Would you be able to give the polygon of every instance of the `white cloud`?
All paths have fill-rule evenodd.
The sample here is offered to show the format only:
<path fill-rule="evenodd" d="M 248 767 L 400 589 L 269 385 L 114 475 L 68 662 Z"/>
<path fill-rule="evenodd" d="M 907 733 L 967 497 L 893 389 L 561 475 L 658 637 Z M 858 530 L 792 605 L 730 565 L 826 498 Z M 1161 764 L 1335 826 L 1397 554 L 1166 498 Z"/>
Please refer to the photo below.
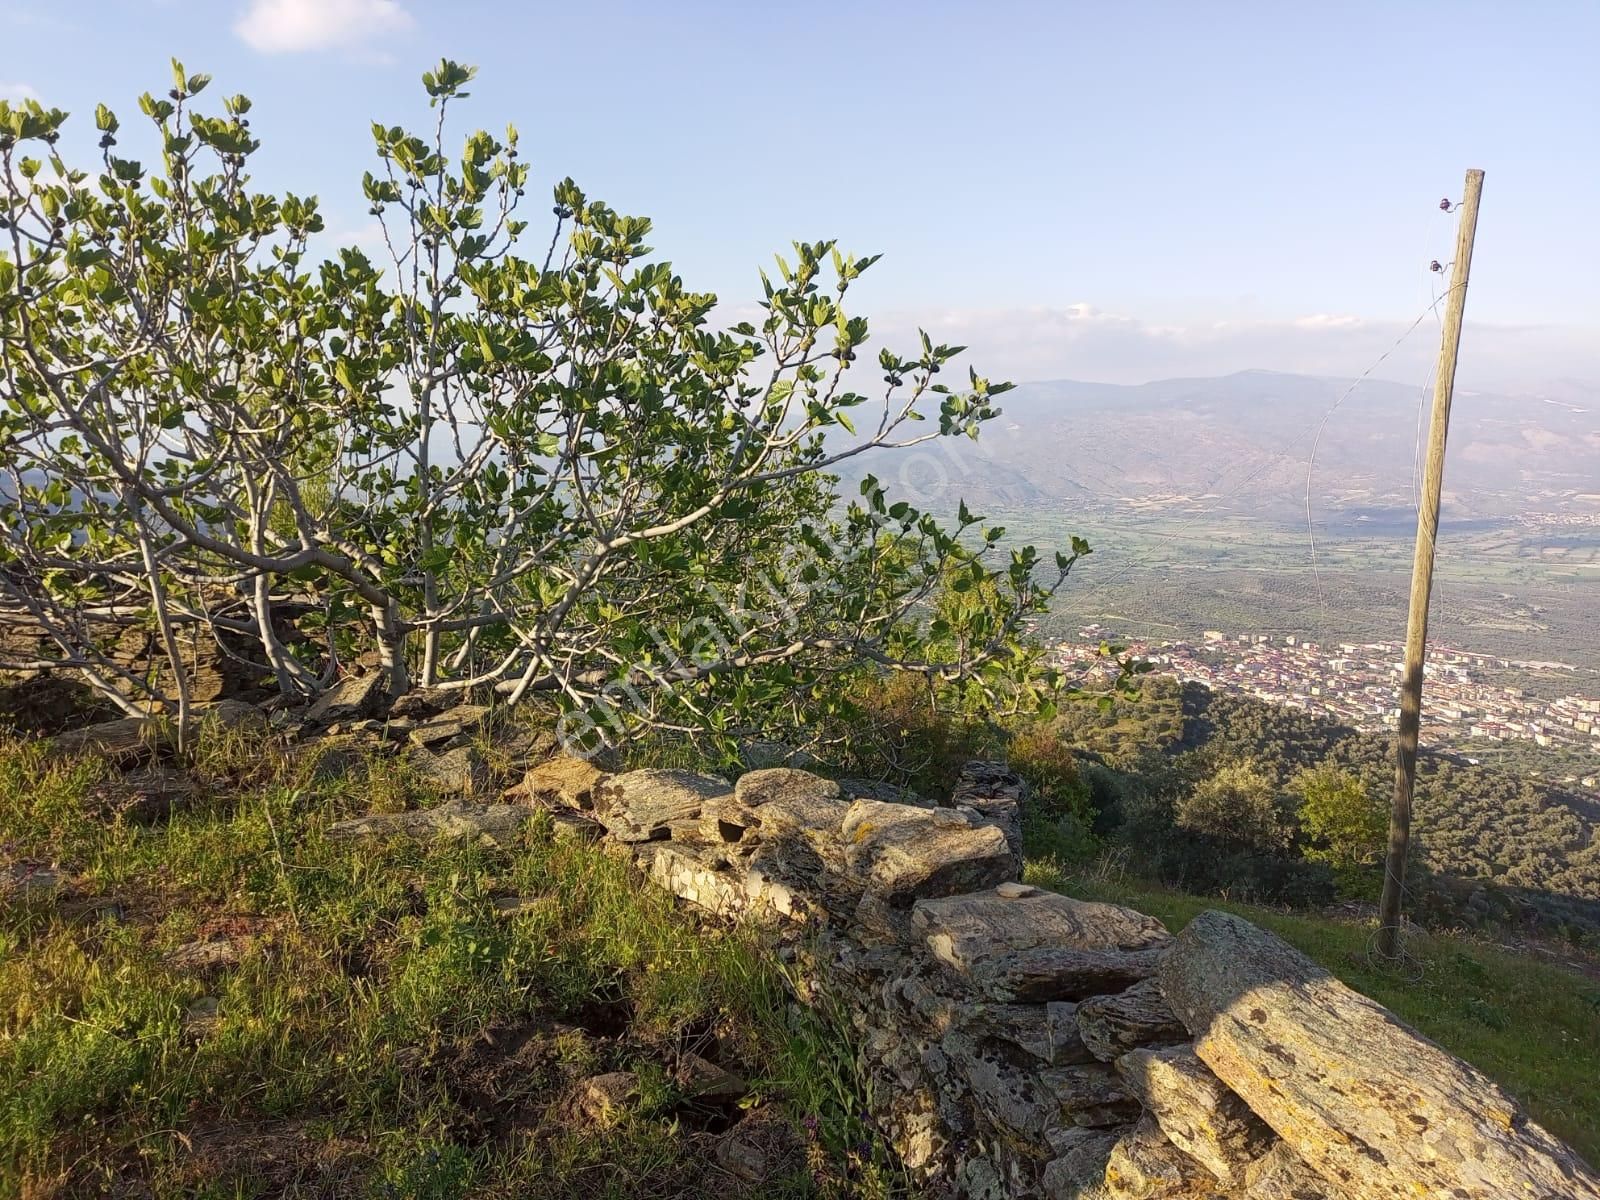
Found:
<path fill-rule="evenodd" d="M 1360 316 L 1321 313 L 1299 318 L 1294 321 L 1296 328 L 1312 330 L 1321 329 L 1358 329 L 1367 323 Z"/>
<path fill-rule="evenodd" d="M 361 47 L 376 39 L 409 31 L 415 20 L 397 0 L 251 0 L 233 30 L 253 48 L 264 53 L 298 52 Z"/>
<path fill-rule="evenodd" d="M 32 100 L 41 100 L 42 98 L 36 89 L 25 83 L 19 82 L 0 82 L 0 99 L 13 101 Z"/>

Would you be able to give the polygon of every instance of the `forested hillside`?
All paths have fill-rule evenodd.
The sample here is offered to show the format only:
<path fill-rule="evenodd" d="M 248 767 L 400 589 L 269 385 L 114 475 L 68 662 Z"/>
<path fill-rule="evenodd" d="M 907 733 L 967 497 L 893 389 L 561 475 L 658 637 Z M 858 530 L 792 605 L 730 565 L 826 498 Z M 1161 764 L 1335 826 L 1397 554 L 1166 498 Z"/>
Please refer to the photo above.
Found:
<path fill-rule="evenodd" d="M 1067 706 L 1061 719 L 1061 736 L 1090 758 L 1084 772 L 1095 801 L 1100 832 L 1124 844 L 1134 864 L 1170 881 L 1289 902 L 1317 902 L 1340 894 L 1366 897 L 1375 887 L 1384 813 L 1394 778 L 1390 740 L 1303 713 L 1160 676 L 1148 678 L 1137 698 L 1120 698 L 1108 709 L 1089 704 Z M 1448 922 L 1496 920 L 1600 933 L 1600 816 L 1591 800 L 1559 786 L 1445 754 L 1423 752 L 1416 789 L 1417 916 Z M 1307 807 L 1311 797 L 1330 793 L 1336 800 L 1320 809 Z"/>

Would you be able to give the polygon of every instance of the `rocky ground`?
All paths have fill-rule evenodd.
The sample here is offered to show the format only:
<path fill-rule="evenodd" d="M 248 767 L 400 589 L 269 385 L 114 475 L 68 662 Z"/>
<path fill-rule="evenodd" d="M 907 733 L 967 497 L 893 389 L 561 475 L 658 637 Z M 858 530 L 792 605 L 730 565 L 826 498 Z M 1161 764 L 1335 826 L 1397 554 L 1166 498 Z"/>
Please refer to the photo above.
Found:
<path fill-rule="evenodd" d="M 783 767 L 723 776 L 650 768 L 619 772 L 562 754 L 551 736 L 486 707 L 418 692 L 380 711 L 375 678 L 354 675 L 308 711 L 268 711 L 227 699 L 205 707 L 198 753 L 176 756 L 161 725 L 124 718 L 69 731 L 46 746 L 9 745 L 0 764 L 5 957 L 0 969 L 6 1052 L 0 1060 L 0 1160 L 33 1193 L 152 1193 L 218 1186 L 347 1194 L 877 1195 L 909 1188 L 933 1196 L 1387 1197 L 1390 1178 L 1486 1197 L 1512 1177 L 1554 1181 L 1550 1195 L 1591 1194 L 1592 1180 L 1514 1115 L 1492 1168 L 1466 1181 L 1426 1130 L 1486 1129 L 1516 1104 L 1458 1060 L 1398 1037 L 1391 1017 L 1255 926 L 1209 913 L 1175 941 L 1160 921 L 1122 906 L 1076 902 L 1024 882 L 1024 783 L 1000 766 L 971 763 L 955 793 L 936 802 L 871 780 L 834 780 Z M 1264 1036 L 1215 1034 L 1235 992 L 1284 980 Z M 1370 1013 L 1357 1071 L 1324 1095 L 1276 1059 L 1343 1054 Z M 1338 1157 L 1349 1144 L 1382 1147 L 1384 1171 Z M 1425 1068 L 1435 1083 L 1426 1103 L 1407 1090 Z M 1340 1013 L 1337 1038 L 1324 1038 L 1316 1013 Z M 1374 1121 L 1409 1130 L 1391 1147 Z M 1236 972 L 1254 962 L 1263 978 L 1242 985 Z"/>
<path fill-rule="evenodd" d="M 632 862 L 593 842 L 591 827 L 529 802 L 514 786 L 552 749 L 548 735 L 489 719 L 483 710 L 419 696 L 372 723 L 357 700 L 289 716 L 227 700 L 206 710 L 197 754 L 180 759 L 157 727 L 123 720 L 78 729 L 49 743 L 0 742 L 0 1195 L 250 1194 L 492 1196 L 880 1195 L 894 1187 L 889 1155 L 857 1117 L 850 1049 L 826 1018 L 792 1003 L 781 965 L 753 935 L 643 886 Z"/>

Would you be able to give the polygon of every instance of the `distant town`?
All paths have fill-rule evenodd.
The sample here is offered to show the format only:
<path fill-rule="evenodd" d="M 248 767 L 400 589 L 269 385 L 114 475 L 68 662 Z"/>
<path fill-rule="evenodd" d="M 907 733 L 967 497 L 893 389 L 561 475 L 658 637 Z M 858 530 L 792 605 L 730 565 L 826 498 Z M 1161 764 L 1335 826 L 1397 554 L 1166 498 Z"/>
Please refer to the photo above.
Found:
<path fill-rule="evenodd" d="M 1370 732 L 1396 726 L 1398 683 L 1402 671 L 1403 645 L 1387 641 L 1329 646 L 1298 637 L 1206 630 L 1198 641 L 1121 638 L 1102 625 L 1092 624 L 1079 629 L 1079 641 L 1063 641 L 1051 649 L 1055 666 L 1087 682 L 1107 682 L 1118 673 L 1117 664 L 1099 651 L 1104 642 L 1113 641 L 1133 658 L 1145 660 L 1181 679 L 1315 713 Z M 1553 699 L 1539 698 L 1523 688 L 1484 678 L 1491 673 L 1570 670 L 1564 663 L 1519 661 L 1432 644 L 1426 667 L 1423 741 L 1458 748 L 1462 739 L 1525 739 L 1541 747 L 1558 747 L 1600 755 L 1600 697 L 1574 693 Z M 1600 787 L 1600 773 L 1580 779 L 1586 788 Z"/>

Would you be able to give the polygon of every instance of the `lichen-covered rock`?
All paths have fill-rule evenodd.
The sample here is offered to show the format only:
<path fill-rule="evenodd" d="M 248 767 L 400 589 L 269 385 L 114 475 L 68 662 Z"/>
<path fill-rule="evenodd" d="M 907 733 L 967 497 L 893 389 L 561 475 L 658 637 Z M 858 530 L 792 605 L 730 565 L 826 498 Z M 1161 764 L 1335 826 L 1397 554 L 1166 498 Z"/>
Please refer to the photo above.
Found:
<path fill-rule="evenodd" d="M 993 999 L 1008 1002 L 1040 1002 L 1075 999 L 1120 991 L 1152 975 L 1169 936 L 1157 920 L 1118 906 L 1080 901 L 1037 889 L 1004 885 L 989 891 L 918 903 L 913 909 L 912 924 L 924 936 L 931 953 Z"/>
<path fill-rule="evenodd" d="M 142 824 L 164 820 L 176 809 L 181 809 L 189 805 L 198 790 L 193 780 L 185 771 L 160 764 L 149 764 L 106 779 L 95 789 L 94 798 L 102 812 L 109 816 L 120 816 L 128 822 Z"/>
<path fill-rule="evenodd" d="M 951 808 L 972 808 L 984 823 L 993 825 L 1003 833 L 1013 852 L 1015 873 L 1019 874 L 1022 862 L 1022 806 L 1026 791 L 1026 784 L 1019 775 L 998 762 L 972 761 L 964 765 L 950 800 Z"/>
<path fill-rule="evenodd" d="M 439 747 L 456 739 L 473 735 L 481 731 L 491 715 L 491 711 L 487 706 L 460 704 L 437 716 L 426 718 L 414 724 L 408 732 L 409 741 L 418 746 L 429 749 Z"/>
<path fill-rule="evenodd" d="M 978 1001 L 968 1010 L 970 1014 L 964 1020 L 981 1024 L 993 1031 L 993 1035 L 1020 1047 L 1046 1066 L 1088 1063 L 1092 1057 L 1077 1031 L 1073 1004 L 1066 1002 L 1018 1005 Z"/>
<path fill-rule="evenodd" d="M 1121 989 L 1155 974 L 1163 951 L 1065 950 L 1041 947 L 1005 955 L 979 965 L 972 973 L 973 982 L 992 998 L 1014 1002 L 1037 1002 L 1088 997 Z"/>
<path fill-rule="evenodd" d="M 689 772 L 649 771 L 599 779 L 591 788 L 594 811 L 618 846 L 659 885 L 713 912 L 742 917 L 772 911 L 807 921 L 814 936 L 783 941 L 799 1001 L 837 1005 L 856 1040 L 866 1087 L 866 1116 L 929 1200 L 1210 1200 L 1371 1200 L 1439 1194 L 1469 1200 L 1501 1194 L 1543 1200 L 1572 1195 L 1600 1200 L 1575 1167 L 1576 1190 L 1371 1191 L 1371 1177 L 1322 1186 L 1329 1155 L 1276 1139 L 1209 1057 L 1233 1054 L 1307 1135 L 1360 1147 L 1372 1121 L 1394 1123 L 1401 1084 L 1384 1073 L 1387 1098 L 1314 1096 L 1304 1115 L 1295 1116 L 1297 1073 L 1311 1075 L 1313 1090 L 1344 1065 L 1326 1056 L 1408 1053 L 1407 1030 L 1343 1046 L 1336 1026 L 1346 1010 L 1314 981 L 1310 986 L 1334 1031 L 1253 1043 L 1227 1028 L 1234 1019 L 1279 1031 L 1281 1020 L 1249 1007 L 1238 1017 L 1234 997 L 1271 983 L 1249 973 L 1269 958 L 1241 934 L 1221 949 L 1183 947 L 1206 931 L 1207 917 L 1198 919 L 1177 947 L 1160 922 L 1130 909 L 1069 899 L 1012 880 L 1016 849 L 1006 835 L 1021 785 L 1001 769 L 968 769 L 956 807 L 942 809 L 860 798 L 809 772 L 782 768 L 747 772 L 736 785 Z M 773 1181 L 773 1162 L 761 1145 L 730 1133 L 717 1142 L 717 1160 L 729 1173 L 758 1184 Z M 620 1074 L 585 1084 L 578 1102 L 597 1119 L 610 1119 L 627 1102 L 637 1081 Z M 687 1059 L 680 1085 L 706 1103 L 731 1103 L 740 1090 L 713 1064 Z M 1201 1050 L 1172 1044 L 1190 1029 L 1200 1033 Z M 383 820 L 407 825 L 436 818 L 400 813 Z M 583 820 L 567 808 L 539 819 Z M 1427 1131 L 1413 1122 L 1407 1132 L 1426 1142 Z M 1164 966 L 1186 957 L 1170 980 Z M 1454 1128 L 1460 1147 L 1471 1131 Z"/>
<path fill-rule="evenodd" d="M 1005 879 L 1012 869 L 1012 856 L 1003 834 L 993 827 L 975 824 L 969 817 L 951 810 L 928 809 L 861 799 L 849 805 L 840 829 L 846 872 L 867 890 L 877 893 L 896 906 L 909 907 L 916 899 L 947 896 L 993 886 Z"/>
<path fill-rule="evenodd" d="M 709 843 L 703 835 L 703 825 L 702 816 L 696 816 L 667 821 L 665 839 L 680 845 L 691 845 L 701 849 Z M 723 844 L 718 840 L 713 840 L 710 844 L 720 848 Z"/>
<path fill-rule="evenodd" d="M 707 844 L 731 846 L 743 843 L 752 849 L 759 829 L 759 820 L 754 811 L 738 801 L 734 795 L 710 798 L 704 802 L 699 820 L 698 837 Z"/>
<path fill-rule="evenodd" d="M 795 912 L 816 907 L 842 914 L 852 909 L 859 899 L 859 887 L 844 886 L 841 879 L 844 868 L 839 832 L 849 805 L 839 798 L 837 785 L 810 773 L 786 768 L 749 772 L 739 779 L 732 801 L 721 801 L 715 808 L 744 825 L 739 840 L 753 844 L 753 856 L 750 866 L 752 886 L 770 891 L 778 909 Z M 798 897 L 810 892 L 809 902 L 802 903 Z"/>
<path fill-rule="evenodd" d="M 1538 1125 L 1492 1080 L 1412 1030 L 1371 999 L 1354 992 L 1281 939 L 1231 914 L 1209 910 L 1190 922 L 1161 966 L 1161 984 L 1168 1001 L 1196 1036 L 1196 1053 L 1220 1079 L 1268 1123 L 1296 1154 L 1352 1200 L 1393 1200 L 1433 1195 L 1458 1200 L 1502 1200 L 1506 1197 L 1600 1199 L 1600 1177 L 1571 1150 Z"/>
<path fill-rule="evenodd" d="M 1095 1061 L 1078 1034 L 1074 1004 L 1065 1001 L 1042 1004 L 1007 1004 L 992 1002 L 956 982 L 940 965 L 924 955 L 902 954 L 883 990 L 886 1006 L 910 1020 L 934 1038 L 957 1030 L 972 1038 L 994 1038 L 1024 1051 L 1038 1065 L 1050 1066 L 1080 1064 Z"/>
<path fill-rule="evenodd" d="M 829 851 L 834 858 L 839 858 L 839 834 L 848 806 L 843 800 L 822 796 L 801 794 L 774 798 L 764 801 L 760 807 L 748 809 L 755 823 L 761 840 L 770 841 L 788 834 L 798 834 L 816 849 Z"/>
<path fill-rule="evenodd" d="M 371 764 L 372 753 L 370 746 L 357 737 L 325 734 L 292 746 L 289 756 L 295 767 L 297 778 L 307 782 L 320 784 L 342 779 L 356 781 L 364 778 Z"/>
<path fill-rule="evenodd" d="M 1170 942 L 1170 936 L 1158 920 L 1122 906 L 1078 900 L 1026 885 L 1004 884 L 987 892 L 922 901 L 915 906 L 912 920 L 938 958 L 963 974 L 970 974 L 975 966 L 994 957 L 1039 948 L 1054 950 L 1133 950 L 1162 947 Z"/>
<path fill-rule="evenodd" d="M 865 939 L 881 942 L 904 942 L 912 937 L 908 909 L 901 900 L 877 891 L 863 890 L 847 919 L 854 933 Z"/>
<path fill-rule="evenodd" d="M 1062 1105 L 1033 1060 L 1006 1042 L 953 1029 L 938 1043 L 950 1069 L 967 1084 L 983 1117 L 1010 1137 L 1027 1144 L 1043 1144 L 1046 1130 L 1061 1119 Z"/>
<path fill-rule="evenodd" d="M 192 720 L 213 730 L 246 730 L 256 732 L 264 731 L 268 726 L 268 718 L 258 706 L 237 699 L 225 698 L 193 706 Z"/>
<path fill-rule="evenodd" d="M 124 766 L 150 756 L 157 742 L 157 731 L 154 723 L 139 717 L 125 717 L 57 734 L 51 741 L 52 753 L 62 756 L 92 754 L 105 759 L 115 766 Z"/>
<path fill-rule="evenodd" d="M 534 816 L 533 811 L 525 806 L 501 804 L 479 805 L 456 801 L 427 809 L 375 814 L 338 822 L 329 827 L 327 835 L 331 840 L 342 841 L 369 839 L 375 840 L 398 836 L 421 840 L 439 837 L 469 837 L 500 845 L 513 844 L 522 828 Z"/>
<path fill-rule="evenodd" d="M 1223 1195 L 1208 1172 L 1169 1142 L 1154 1121 L 1147 1119 L 1121 1138 L 1112 1149 L 1105 1171 L 1105 1190 L 1115 1200 L 1206 1200 Z"/>
<path fill-rule="evenodd" d="M 216 996 L 201 996 L 189 1003 L 181 1017 L 181 1028 L 185 1037 L 192 1041 L 199 1042 L 215 1033 L 221 1026 L 223 1017 L 220 1013 L 221 1000 Z"/>
<path fill-rule="evenodd" d="M 1239 1194 L 1243 1200 L 1341 1200 L 1341 1193 L 1336 1191 L 1319 1175 L 1310 1168 L 1281 1140 L 1246 1169 L 1244 1187 Z"/>
<path fill-rule="evenodd" d="M 590 1118 L 604 1124 L 611 1124 L 627 1109 L 639 1094 L 639 1079 L 633 1072 L 617 1071 L 590 1077 L 580 1085 L 577 1099 L 580 1110 Z"/>
<path fill-rule="evenodd" d="M 1113 1061 L 1132 1048 L 1187 1040 L 1188 1032 L 1166 1002 L 1155 979 L 1150 977 L 1117 994 L 1092 997 L 1079 1004 L 1076 1014 L 1079 1032 L 1085 1045 L 1101 1061 Z"/>
<path fill-rule="evenodd" d="M 47 864 L 31 862 L 17 862 L 0 866 L 0 900 L 29 903 L 53 901 L 67 889 L 67 878 L 62 872 Z"/>
<path fill-rule="evenodd" d="M 306 711 L 303 719 L 314 724 L 328 724 L 371 716 L 382 705 L 387 677 L 382 670 L 369 670 L 362 674 L 348 674 L 320 697 Z"/>
<path fill-rule="evenodd" d="M 718 915 L 729 916 L 740 914 L 753 903 L 740 884 L 727 870 L 726 861 L 719 861 L 712 852 L 699 848 L 692 848 L 670 843 L 646 843 L 642 852 L 641 863 L 648 859 L 647 869 L 651 879 L 664 889 L 697 906 Z"/>
<path fill-rule="evenodd" d="M 605 835 L 604 827 L 596 821 L 573 812 L 557 811 L 549 814 L 551 838 L 559 842 L 578 842 L 590 844 L 600 841 Z"/>
<path fill-rule="evenodd" d="M 437 689 L 415 688 L 394 699 L 389 706 L 388 715 L 392 718 L 403 718 L 409 720 L 420 720 L 429 718 L 447 709 L 459 700 L 461 693 L 441 691 Z"/>
<path fill-rule="evenodd" d="M 748 1093 L 749 1085 L 738 1075 L 692 1052 L 685 1052 L 680 1059 L 676 1080 L 681 1093 L 686 1097 L 707 1104 L 725 1104 L 737 1101 Z"/>
<path fill-rule="evenodd" d="M 522 768 L 544 761 L 561 751 L 561 740 L 553 730 L 534 724 L 507 721 L 502 723 L 494 731 L 492 742 L 496 756 L 503 756 L 516 766 Z"/>
<path fill-rule="evenodd" d="M 492 903 L 495 916 L 506 920 L 550 914 L 556 910 L 557 902 L 553 897 L 533 895 L 508 895 L 494 898 Z"/>
<path fill-rule="evenodd" d="M 729 783 L 719 777 L 675 769 L 645 769 L 607 777 L 595 784 L 593 796 L 596 815 L 612 836 L 621 842 L 644 842 L 668 838 L 674 822 L 698 820 L 705 801 L 730 793 Z"/>
<path fill-rule="evenodd" d="M 839 887 L 836 875 L 802 833 L 795 831 L 769 838 L 764 836 L 750 858 L 742 879 L 742 886 L 755 905 L 797 920 L 851 912 L 859 898 L 858 892 Z"/>
<path fill-rule="evenodd" d="M 747 772 L 739 777 L 734 786 L 734 794 L 739 804 L 746 808 L 758 808 L 773 801 L 804 799 L 838 800 L 841 794 L 839 784 L 804 770 L 787 767 L 771 767 Z"/>
<path fill-rule="evenodd" d="M 1270 1130 L 1197 1056 L 1190 1045 L 1134 1050 L 1117 1059 L 1117 1071 L 1172 1143 L 1208 1168 L 1223 1184 L 1233 1185 L 1243 1178 L 1245 1169 L 1268 1150 L 1274 1139 Z"/>
<path fill-rule="evenodd" d="M 1050 1068 L 1039 1073 L 1039 1078 L 1050 1090 L 1067 1116 L 1077 1125 L 1088 1127 L 1108 1127 L 1124 1123 L 1139 1115 L 1140 1103 L 1110 1067 L 1099 1062 Z"/>
<path fill-rule="evenodd" d="M 740 1179 L 755 1183 L 775 1181 L 797 1169 L 802 1156 L 801 1139 L 784 1115 L 774 1107 L 755 1108 L 718 1140 L 714 1155 L 719 1165 Z"/>
<path fill-rule="evenodd" d="M 873 1021 L 869 1012 L 857 1009 L 861 1023 L 861 1054 L 868 1078 L 869 1116 L 905 1167 L 925 1184 L 948 1163 L 955 1145 L 972 1134 L 971 1112 L 945 1109 L 924 1064 L 925 1049 L 898 1030 Z M 936 1065 L 943 1067 L 942 1055 Z"/>
<path fill-rule="evenodd" d="M 519 784 L 508 793 L 508 797 L 532 803 L 540 803 L 581 811 L 592 808 L 594 788 L 607 774 L 589 760 L 565 754 L 560 754 L 548 760 L 530 767 Z"/>
<path fill-rule="evenodd" d="M 191 941 L 180 945 L 167 952 L 162 959 L 169 968 L 188 974 L 208 976 L 238 963 L 241 957 L 240 947 L 233 942 L 225 939 Z"/>
<path fill-rule="evenodd" d="M 1008 1184 L 1002 1166 L 994 1159 L 974 1154 L 966 1157 L 957 1165 L 953 1178 L 958 1194 L 966 1200 L 1009 1200 L 1017 1194 Z"/>
<path fill-rule="evenodd" d="M 1110 1130 L 1072 1127 L 1051 1138 L 1051 1150 L 1056 1156 L 1045 1167 L 1041 1177 L 1041 1189 L 1045 1200 L 1079 1200 L 1102 1193 L 1105 1172 L 1112 1151 L 1123 1134 L 1123 1130 Z"/>
<path fill-rule="evenodd" d="M 986 994 L 998 1000 L 1013 1002 L 1039 1002 L 1083 998 L 1121 989 L 1153 975 L 1160 962 L 1161 950 L 1071 950 L 1042 947 L 1001 956 L 979 964 L 972 974 L 973 982 Z"/>
<path fill-rule="evenodd" d="M 1078 1033 L 1073 1004 L 1066 1002 L 1021 1005 L 987 1002 L 981 999 L 972 1002 L 955 1004 L 956 1012 L 952 1017 L 952 1024 L 960 1027 L 985 1030 L 989 1035 L 1021 1048 L 1041 1064 L 1049 1066 L 1083 1064 L 1094 1060 Z"/>
<path fill-rule="evenodd" d="M 470 746 L 463 746 L 440 753 L 419 749 L 412 749 L 405 758 L 420 782 L 439 793 L 451 796 L 470 797 L 482 793 L 490 783 L 491 775 L 488 765 L 476 749 Z"/>

